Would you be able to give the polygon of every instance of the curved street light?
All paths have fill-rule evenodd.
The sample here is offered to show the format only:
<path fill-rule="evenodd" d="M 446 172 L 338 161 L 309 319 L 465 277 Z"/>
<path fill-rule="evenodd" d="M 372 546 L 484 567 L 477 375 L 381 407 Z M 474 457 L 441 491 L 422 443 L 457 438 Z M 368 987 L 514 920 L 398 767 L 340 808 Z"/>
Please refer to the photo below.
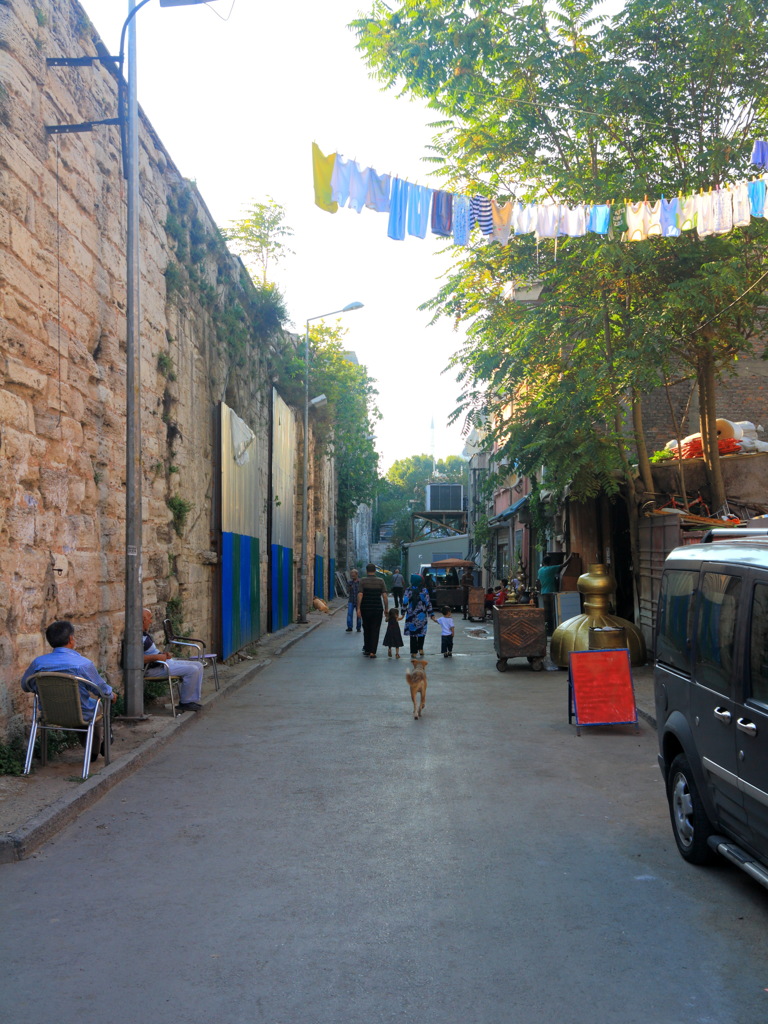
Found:
<path fill-rule="evenodd" d="M 303 460 L 302 549 L 300 574 L 299 623 L 306 623 L 308 608 L 307 600 L 308 538 L 308 464 L 309 460 L 308 441 L 309 411 L 310 405 L 317 407 L 325 404 L 327 400 L 325 395 L 318 396 L 310 401 L 309 392 L 309 326 L 310 322 L 340 313 L 344 313 L 363 308 L 363 302 L 351 302 L 344 307 L 318 316 L 307 318 L 305 329 L 305 391 L 304 414 L 304 445 Z"/>

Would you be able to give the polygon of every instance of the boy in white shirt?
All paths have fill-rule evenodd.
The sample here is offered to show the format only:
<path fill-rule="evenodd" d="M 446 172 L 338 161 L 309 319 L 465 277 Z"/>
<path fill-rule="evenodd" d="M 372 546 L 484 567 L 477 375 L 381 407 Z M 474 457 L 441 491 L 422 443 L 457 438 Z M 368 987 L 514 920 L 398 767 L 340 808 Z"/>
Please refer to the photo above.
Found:
<path fill-rule="evenodd" d="M 441 652 L 444 657 L 452 657 L 454 631 L 455 629 L 450 607 L 445 605 L 442 609 L 442 615 L 436 620 L 441 628 Z"/>

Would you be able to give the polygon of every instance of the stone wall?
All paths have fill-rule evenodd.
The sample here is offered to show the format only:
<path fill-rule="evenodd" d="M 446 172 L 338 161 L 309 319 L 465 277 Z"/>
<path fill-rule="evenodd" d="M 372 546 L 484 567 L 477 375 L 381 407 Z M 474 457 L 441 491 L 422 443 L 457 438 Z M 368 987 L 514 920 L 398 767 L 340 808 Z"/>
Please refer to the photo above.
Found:
<path fill-rule="evenodd" d="M 109 67 L 48 68 L 45 57 L 94 55 L 101 44 L 81 7 L 70 0 L 2 0 L 0 14 L 0 735 L 18 728 L 29 703 L 17 687 L 20 674 L 33 657 L 47 650 L 42 631 L 54 618 L 71 618 L 77 625 L 77 645 L 114 685 L 121 686 L 118 657 L 123 621 L 125 498 L 125 193 L 118 127 L 98 127 L 87 133 L 50 135 L 44 126 L 115 117 L 117 110 L 116 77 Z M 254 288 L 239 260 L 229 254 L 200 194 L 181 177 L 147 120 L 140 121 L 141 413 L 144 602 L 155 612 L 156 626 L 169 610 L 189 629 L 216 642 L 218 631 L 218 403 L 225 400 L 254 431 L 264 495 L 268 493 L 270 414 L 269 345 L 288 344 L 268 298 Z M 332 488 L 324 484 L 315 489 L 318 520 L 332 515 Z M 269 547 L 262 543 L 262 629 L 266 628 Z M 314 556 L 314 524 L 309 532 L 311 560 Z M 268 537 L 264 503 L 262 538 Z"/>

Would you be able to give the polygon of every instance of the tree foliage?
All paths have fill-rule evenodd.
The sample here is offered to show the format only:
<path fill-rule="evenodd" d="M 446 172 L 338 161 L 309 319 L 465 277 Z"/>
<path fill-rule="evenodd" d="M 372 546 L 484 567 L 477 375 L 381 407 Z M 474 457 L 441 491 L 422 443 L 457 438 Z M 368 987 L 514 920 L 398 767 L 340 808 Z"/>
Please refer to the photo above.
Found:
<path fill-rule="evenodd" d="M 768 103 L 758 87 L 768 70 L 768 37 L 762 0 L 699 0 L 685 5 L 663 0 L 632 0 L 613 18 L 601 13 L 595 0 L 560 0 L 517 4 L 492 0 L 410 0 L 396 4 L 378 2 L 355 24 L 364 58 L 386 87 L 425 98 L 439 114 L 429 157 L 449 188 L 528 202 L 598 202 L 699 191 L 748 175 L 752 140 L 768 134 Z M 753 220 L 751 226 L 711 239 L 687 231 L 681 238 L 632 243 L 591 237 L 550 240 L 518 235 L 506 247 L 478 245 L 463 251 L 430 308 L 468 327 L 468 340 L 454 360 L 462 381 L 461 411 L 492 426 L 495 441 L 509 462 L 528 474 L 545 465 L 550 485 L 569 483 L 577 496 L 615 489 L 617 473 L 632 481 L 631 460 L 645 464 L 640 398 L 666 380 L 692 377 L 698 382 L 704 439 L 715 501 L 723 500 L 714 430 L 716 378 L 729 371 L 761 326 L 762 278 L 768 244 L 766 222 Z M 505 299 L 510 282 L 543 281 L 542 301 L 531 309 Z"/>
<path fill-rule="evenodd" d="M 293 252 L 284 241 L 295 233 L 285 222 L 285 208 L 269 196 L 265 202 L 253 201 L 240 220 L 231 221 L 229 230 L 225 232 L 225 236 L 233 249 L 243 260 L 251 272 L 257 269 L 263 286 L 267 285 L 270 266 L 280 261 Z"/>

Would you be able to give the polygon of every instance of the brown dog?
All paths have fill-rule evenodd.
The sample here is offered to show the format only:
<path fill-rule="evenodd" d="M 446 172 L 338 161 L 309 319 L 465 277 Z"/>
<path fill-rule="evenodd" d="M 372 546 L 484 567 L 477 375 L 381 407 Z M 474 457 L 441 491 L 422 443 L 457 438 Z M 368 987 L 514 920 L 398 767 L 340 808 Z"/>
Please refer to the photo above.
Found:
<path fill-rule="evenodd" d="M 419 719 L 425 706 L 426 700 L 427 678 L 425 669 L 427 664 L 426 660 L 411 659 L 413 668 L 406 669 L 406 678 L 409 686 L 414 708 L 414 719 Z M 417 708 L 417 694 L 420 698 L 420 703 Z"/>

